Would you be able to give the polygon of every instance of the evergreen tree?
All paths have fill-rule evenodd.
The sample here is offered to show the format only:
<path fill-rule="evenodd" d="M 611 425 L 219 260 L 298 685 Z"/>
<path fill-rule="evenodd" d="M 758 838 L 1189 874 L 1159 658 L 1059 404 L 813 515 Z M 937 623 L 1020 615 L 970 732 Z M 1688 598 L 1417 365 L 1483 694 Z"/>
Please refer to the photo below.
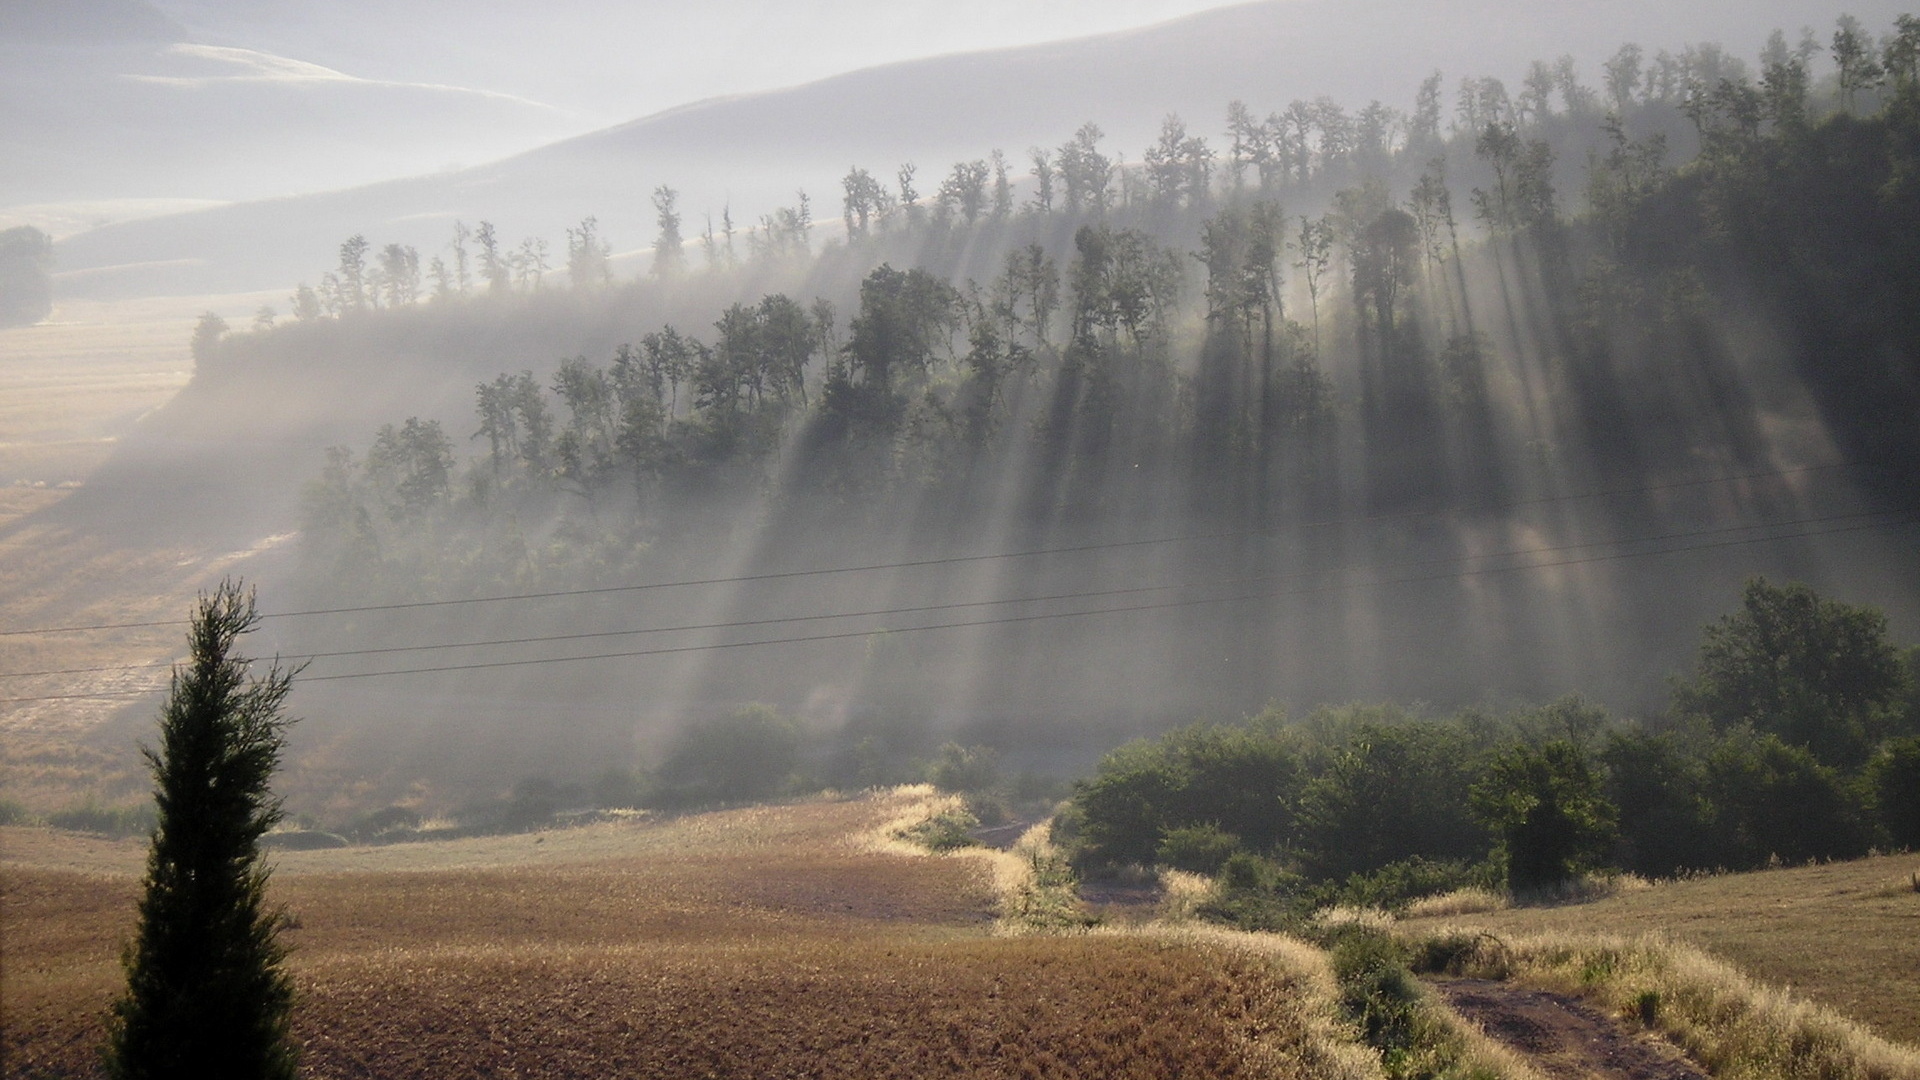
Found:
<path fill-rule="evenodd" d="M 174 672 L 170 695 L 161 712 L 161 748 L 144 751 L 156 782 L 157 819 L 139 908 L 137 936 L 124 955 L 128 991 L 113 1007 L 106 1057 L 108 1073 L 117 1078 L 294 1077 L 297 1053 L 288 1032 L 292 989 L 284 968 L 285 947 L 275 937 L 282 915 L 266 906 L 267 873 L 258 841 L 281 817 L 281 806 L 268 787 L 285 745 L 283 705 L 294 674 L 275 665 L 261 678 L 250 677 L 247 660 L 233 653 L 238 637 L 258 625 L 253 595 L 230 580 L 202 600 L 189 632 L 190 660 Z"/>

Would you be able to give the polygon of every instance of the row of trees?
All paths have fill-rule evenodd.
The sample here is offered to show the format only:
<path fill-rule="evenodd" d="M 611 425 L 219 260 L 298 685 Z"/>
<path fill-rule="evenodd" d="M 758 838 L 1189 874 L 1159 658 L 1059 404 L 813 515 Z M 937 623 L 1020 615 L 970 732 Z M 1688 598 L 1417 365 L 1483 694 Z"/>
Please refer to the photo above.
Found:
<path fill-rule="evenodd" d="M 1438 721 L 1385 707 L 1324 710 L 1294 725 L 1271 713 L 1238 727 L 1194 727 L 1116 750 L 1075 790 L 1073 824 L 1082 865 L 1163 864 L 1215 873 L 1237 851 L 1278 862 L 1300 885 L 1384 878 L 1442 890 L 1475 878 L 1472 863 L 1487 864 L 1516 889 L 1538 888 L 1609 866 L 1652 876 L 1861 855 L 1872 845 L 1912 848 L 1920 843 L 1920 649 L 1896 650 L 1880 612 L 1825 599 L 1800 585 L 1778 587 L 1756 578 L 1747 585 L 1741 609 L 1707 627 L 1693 678 L 1676 685 L 1671 714 L 1655 725 L 1627 725 L 1577 697 L 1501 717 L 1475 709 Z"/>
<path fill-rule="evenodd" d="M 1451 118 L 1445 117 L 1443 76 L 1437 71 L 1422 83 L 1410 113 L 1374 101 L 1354 113 L 1329 97 L 1296 101 L 1262 119 L 1243 101 L 1228 104 L 1222 151 L 1171 114 L 1136 167 L 1101 150 L 1102 129 L 1089 122 L 1058 148 L 1030 148 L 1026 204 L 1017 207 L 1009 161 L 999 149 L 983 159 L 959 162 L 927 193 L 915 165 L 902 164 L 889 184 L 859 166 L 842 177 L 842 218 L 848 243 L 933 223 L 943 229 L 1009 219 L 1017 212 L 1087 216 L 1118 208 L 1166 209 L 1200 205 L 1249 190 L 1278 195 L 1406 172 L 1445 154 L 1449 143 L 1479 145 L 1491 138 L 1494 157 L 1537 152 L 1556 129 L 1591 126 L 1610 116 L 1617 129 L 1632 114 L 1682 113 L 1695 119 L 1728 111 L 1728 93 L 1764 98 L 1771 110 L 1806 108 L 1807 95 L 1817 89 L 1812 64 L 1825 51 L 1832 59 L 1827 98 L 1848 113 L 1901 84 L 1915 48 L 1910 16 L 1879 42 L 1851 16 L 1841 16 L 1826 50 L 1807 29 L 1795 45 L 1777 30 L 1762 52 L 1757 82 L 1746 62 L 1709 43 L 1649 56 L 1628 43 L 1604 64 L 1601 89 L 1583 84 L 1572 57 L 1533 62 L 1516 93 L 1497 77 L 1465 78 L 1457 85 Z M 479 284 L 491 293 L 538 288 L 550 271 L 547 240 L 533 236 L 508 249 L 484 220 L 475 230 L 459 223 L 444 255 L 422 256 L 409 245 L 388 244 L 375 251 L 363 236 L 343 242 L 337 268 L 324 274 L 318 287 L 301 286 L 290 302 L 295 316 L 305 318 L 416 303 L 426 288 L 435 298 L 468 293 Z M 750 259 L 786 259 L 811 252 L 812 204 L 803 190 L 793 206 L 778 208 L 744 231 Z M 657 227 L 651 273 L 668 278 L 686 269 L 684 222 L 675 189 L 662 185 L 651 195 Z M 569 280 L 577 287 L 598 288 L 610 281 L 609 250 L 592 216 L 567 231 Z M 698 239 L 709 269 L 737 266 L 736 230 L 729 206 L 717 232 L 710 217 Z"/>

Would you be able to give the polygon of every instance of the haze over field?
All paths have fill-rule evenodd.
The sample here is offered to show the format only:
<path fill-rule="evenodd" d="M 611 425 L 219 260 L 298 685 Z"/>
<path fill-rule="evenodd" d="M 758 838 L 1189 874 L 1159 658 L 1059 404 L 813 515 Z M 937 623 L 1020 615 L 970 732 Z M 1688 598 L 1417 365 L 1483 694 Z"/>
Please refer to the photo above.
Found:
<path fill-rule="evenodd" d="M 956 731 L 1066 770 L 1125 735 L 1188 719 L 1363 696 L 1496 705 L 1580 691 L 1653 715 L 1697 632 L 1753 572 L 1806 579 L 1886 607 L 1902 628 L 1919 618 L 1902 483 L 1913 457 L 1903 320 L 1857 323 L 1829 295 L 1803 305 L 1794 290 L 1830 271 L 1762 259 L 1772 229 L 1841 266 L 1900 265 L 1899 209 L 1794 220 L 1775 202 L 1753 208 L 1754 235 L 1720 233 L 1702 152 L 1748 167 L 1756 145 L 1715 142 L 1746 100 L 1713 97 L 1799 68 L 1803 106 L 1819 116 L 1870 114 L 1893 100 L 1896 81 L 1855 90 L 1827 55 L 1838 11 L 1821 2 L 1436 5 L 1400 0 L 944 7 L 559 5 L 237 5 L 70 0 L 0 20 L 8 98 L 0 218 L 52 233 L 54 324 L 139 310 L 185 353 L 184 315 L 203 308 L 195 383 L 153 417 L 54 423 L 66 456 L 9 450 L 27 485 L 16 530 L 77 567 L 180 550 L 179 566 L 246 568 L 284 611 L 703 581 L 699 587 L 274 623 L 270 646 L 295 655 L 433 646 L 387 666 L 453 668 L 389 680 L 329 659 L 301 690 L 327 784 L 378 760 L 382 798 L 426 774 L 465 785 L 651 758 L 687 721 L 760 701 L 899 767 Z M 96 324 L 60 334 L 46 325 L 0 337 L 14 351 L 123 349 Z M 559 667 L 560 646 L 503 651 L 526 637 L 563 638 L 614 658 Z M 102 666 L 37 645 L 20 672 Z M 166 398 L 166 357 L 115 377 Z M 55 589 L 33 597 L 35 625 L 74 623 Z M 1890 32 L 1898 4 L 1853 5 L 1871 35 Z M 140 720 L 106 698 L 73 708 Z M 1874 279 L 1897 312 L 1903 277 Z"/>

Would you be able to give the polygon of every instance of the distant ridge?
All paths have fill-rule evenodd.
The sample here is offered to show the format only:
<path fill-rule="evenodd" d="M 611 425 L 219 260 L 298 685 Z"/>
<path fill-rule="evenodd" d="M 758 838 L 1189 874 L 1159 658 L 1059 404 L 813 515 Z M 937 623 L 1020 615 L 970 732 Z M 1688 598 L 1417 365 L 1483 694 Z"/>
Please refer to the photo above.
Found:
<path fill-rule="evenodd" d="M 1076 40 L 894 63 L 782 90 L 699 101 L 473 168 L 352 189 L 111 226 L 65 240 L 58 251 L 62 270 L 83 271 L 88 296 L 206 292 L 285 286 L 323 270 L 339 240 L 354 233 L 436 249 L 445 243 L 453 219 L 495 221 L 504 236 L 560 236 L 563 228 L 592 213 L 618 248 L 644 247 L 654 228 L 645 193 L 664 182 L 677 188 L 693 234 L 706 214 L 730 205 L 736 222 L 749 223 L 807 189 L 821 218 L 835 217 L 838 178 L 856 164 L 890 180 L 900 162 L 915 162 L 924 189 L 931 190 L 954 162 L 1004 149 L 1016 174 L 1025 172 L 1027 146 L 1056 146 L 1088 119 L 1108 132 L 1107 150 L 1135 161 L 1167 113 L 1176 112 L 1218 145 L 1226 104 L 1242 98 L 1261 116 L 1293 99 L 1328 95 L 1356 108 L 1375 98 L 1406 109 L 1420 81 L 1437 69 L 1447 74 L 1449 101 L 1460 76 L 1496 75 L 1516 82 L 1530 61 L 1574 53 L 1588 82 L 1598 82 L 1599 60 L 1630 39 L 1654 50 L 1717 39 L 1741 56 L 1755 52 L 1769 30 L 1832 21 L 1827 5 L 1811 0 L 1615 0 L 1544 5 L 1527 0 L 1268 0 L 1205 12 L 1152 27 Z M 203 260 L 196 269 L 167 274 L 100 272 L 101 268 L 182 258 Z M 1871 27 L 1888 22 L 1900 5 L 1879 0 L 1855 8 Z"/>

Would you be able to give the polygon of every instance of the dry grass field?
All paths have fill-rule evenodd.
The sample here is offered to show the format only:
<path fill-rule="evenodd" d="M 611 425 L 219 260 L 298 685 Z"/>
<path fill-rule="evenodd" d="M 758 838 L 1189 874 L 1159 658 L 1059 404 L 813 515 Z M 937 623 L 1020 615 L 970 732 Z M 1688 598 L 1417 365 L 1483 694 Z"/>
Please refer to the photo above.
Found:
<path fill-rule="evenodd" d="M 142 417 L 165 404 L 192 376 L 188 341 L 199 312 L 215 307 L 234 319 L 266 297 L 177 297 L 121 302 L 62 302 L 48 322 L 0 331 L 0 628 L 180 619 L 197 593 L 255 553 L 174 549 L 126 537 L 83 535 L 37 516 L 80 488 Z M 0 795 L 44 812 L 90 799 L 111 803 L 138 797 L 145 787 L 130 732 L 102 730 L 128 707 L 126 698 L 71 699 L 71 695 L 124 692 L 164 684 L 165 668 L 129 673 L 77 673 L 31 678 L 0 677 L 0 699 L 53 696 L 70 699 L 36 702 L 0 701 Z M 84 635 L 0 636 L 0 674 L 164 662 L 174 657 L 182 636 L 172 627 Z"/>
<path fill-rule="evenodd" d="M 1920 856 L 1911 854 L 1665 883 L 1587 903 L 1407 920 L 1402 927 L 1416 933 L 1446 925 L 1501 934 L 1660 935 L 1704 949 L 1762 983 L 1784 988 L 1864 1024 L 1884 1037 L 1920 1045 L 1920 896 L 1910 876 L 1920 872 Z"/>
<path fill-rule="evenodd" d="M 1323 976 L 1290 959 L 1200 938 L 1105 935 L 995 937 L 991 856 L 908 856 L 865 839 L 901 810 L 897 795 L 442 843 L 282 854 L 272 895 L 289 910 L 299 1004 L 296 1025 L 309 1076 L 769 1077 L 808 1076 L 1150 1077 L 1367 1076 L 1364 1062 L 1327 1053 Z M 143 846 L 33 829 L 0 829 L 4 877 L 6 1077 L 93 1076 L 103 1012 L 119 984 L 116 949 L 129 930 Z"/>

